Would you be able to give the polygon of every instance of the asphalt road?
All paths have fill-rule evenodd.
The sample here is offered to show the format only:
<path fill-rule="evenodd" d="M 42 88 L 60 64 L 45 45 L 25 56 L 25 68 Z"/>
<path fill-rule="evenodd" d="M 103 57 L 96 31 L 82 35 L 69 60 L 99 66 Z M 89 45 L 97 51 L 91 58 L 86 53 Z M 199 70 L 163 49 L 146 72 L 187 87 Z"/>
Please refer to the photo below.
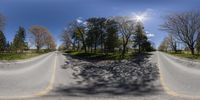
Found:
<path fill-rule="evenodd" d="M 67 59 L 66 58 L 62 53 L 58 52 L 50 52 L 52 53 L 45 54 L 40 56 L 25 60 L 17 61 L 11 61 L 7 62 L 3 61 L 0 62 L 0 100 L 11 100 L 15 99 L 20 100 L 25 99 L 23 100 L 31 99 L 35 100 L 39 99 L 44 100 L 44 98 L 48 100 L 50 99 L 55 100 L 59 99 L 61 96 L 60 97 L 60 92 L 54 92 L 61 88 L 68 86 L 70 87 L 73 82 L 77 82 L 73 79 L 73 73 L 72 69 L 68 69 L 64 67 L 66 64 Z M 66 67 L 67 67 L 71 66 L 68 63 Z"/>
<path fill-rule="evenodd" d="M 172 95 L 185 97 L 198 98 L 200 97 L 200 70 L 195 68 L 195 66 L 199 66 L 200 68 L 200 62 L 190 61 L 185 59 L 181 59 L 161 52 L 158 52 L 156 53 L 157 57 L 157 61 L 160 69 L 161 79 L 163 86 L 168 93 Z"/>
<path fill-rule="evenodd" d="M 63 67 L 67 59 L 61 53 L 57 52 L 53 52 L 44 55 L 23 61 L 11 62 L 0 62 L 0 99 L 3 100 L 8 99 L 27 100 L 88 100 L 132 100 L 134 97 L 134 100 L 184 100 L 182 99 L 188 100 L 188 98 L 196 97 L 197 99 L 200 94 L 200 70 L 190 66 L 200 66 L 199 62 L 194 62 L 182 60 L 161 52 L 154 52 L 151 58 L 151 62 L 157 63 L 160 70 L 161 81 L 160 85 L 161 91 L 156 94 L 151 94 L 143 96 L 126 95 L 110 96 L 81 96 L 68 94 L 67 92 L 73 92 L 71 91 L 63 91 L 66 93 L 57 92 L 58 88 L 72 87 L 74 82 L 75 83 L 78 81 L 74 79 L 72 69 Z M 67 63 L 67 67 L 71 66 Z"/>
<path fill-rule="evenodd" d="M 55 77 L 55 69 L 57 65 L 57 61 L 58 57 L 57 58 L 57 53 L 53 52 L 54 53 L 49 53 L 45 55 L 40 56 L 30 60 L 24 61 L 11 62 L 1 63 L 0 66 L 0 98 L 20 98 L 33 97 L 46 94 L 46 93 L 52 89 L 52 87 Z"/>

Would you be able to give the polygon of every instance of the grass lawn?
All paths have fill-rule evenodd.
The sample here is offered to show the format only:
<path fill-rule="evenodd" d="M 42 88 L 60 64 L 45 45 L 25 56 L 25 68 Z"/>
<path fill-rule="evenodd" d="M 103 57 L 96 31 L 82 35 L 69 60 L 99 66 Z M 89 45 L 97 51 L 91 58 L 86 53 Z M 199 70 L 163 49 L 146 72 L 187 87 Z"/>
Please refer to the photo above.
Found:
<path fill-rule="evenodd" d="M 42 54 L 44 53 L 37 53 L 33 52 L 35 53 L 4 53 L 0 54 L 0 60 L 18 60 L 25 59 L 37 56 Z"/>
<path fill-rule="evenodd" d="M 182 52 L 184 53 L 180 53 L 168 52 L 169 54 L 180 57 L 185 58 L 193 59 L 200 60 L 200 55 L 192 55 L 192 54 L 187 52 L 187 53 Z"/>
<path fill-rule="evenodd" d="M 119 60 L 121 56 L 121 54 L 119 53 L 107 53 L 109 54 L 101 53 L 87 53 L 72 51 L 68 51 L 70 52 L 65 52 L 73 56 L 85 59 L 92 60 Z M 129 59 L 134 57 L 135 55 L 132 53 L 126 53 L 125 56 L 124 60 L 125 59 Z"/>

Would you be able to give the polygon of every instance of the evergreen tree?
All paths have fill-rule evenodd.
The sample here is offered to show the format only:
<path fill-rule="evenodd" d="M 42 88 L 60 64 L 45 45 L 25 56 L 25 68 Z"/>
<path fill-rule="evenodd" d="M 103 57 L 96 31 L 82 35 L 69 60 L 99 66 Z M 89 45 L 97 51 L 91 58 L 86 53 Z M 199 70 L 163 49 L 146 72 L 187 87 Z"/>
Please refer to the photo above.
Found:
<path fill-rule="evenodd" d="M 5 50 L 6 46 L 6 38 L 3 32 L 1 30 L 0 32 L 0 50 L 1 52 Z"/>
<path fill-rule="evenodd" d="M 153 46 L 152 48 L 150 41 L 149 43 L 148 38 L 146 35 L 144 31 L 144 26 L 143 28 L 142 23 L 138 23 L 138 25 L 136 27 L 136 33 L 134 37 L 133 38 L 134 46 L 132 47 L 138 47 L 138 51 L 139 53 L 147 51 L 152 51 L 153 50 Z"/>
<path fill-rule="evenodd" d="M 25 29 L 23 27 L 19 27 L 19 30 L 17 32 L 17 34 L 16 34 L 14 39 L 13 42 L 14 49 L 17 51 L 20 50 L 22 53 L 23 51 L 27 46 L 26 47 L 25 36 Z"/>
<path fill-rule="evenodd" d="M 105 31 L 104 33 L 105 28 L 105 24 L 106 18 L 103 18 L 93 17 L 88 19 L 87 18 L 88 28 L 88 33 L 87 35 L 89 36 L 87 36 L 89 40 L 89 41 L 87 40 L 88 42 L 91 41 L 89 42 L 93 44 L 90 45 L 94 45 L 94 52 L 96 52 L 97 46 L 101 45 L 100 46 L 102 51 L 103 50 L 103 46 L 105 41 Z"/>
<path fill-rule="evenodd" d="M 106 24 L 106 34 L 107 32 L 105 42 L 105 47 L 106 51 L 110 52 L 114 52 L 114 48 L 118 46 L 118 36 L 117 31 L 118 33 L 118 27 L 117 22 L 116 22 L 113 20 L 108 20 Z"/>
<path fill-rule="evenodd" d="M 136 33 L 134 37 L 133 36 L 134 40 L 133 38 L 134 46 L 134 47 L 138 47 L 138 52 L 141 53 L 142 48 L 142 44 L 145 43 L 143 42 L 147 40 L 147 38 L 144 34 L 144 29 L 143 31 L 144 27 L 140 24 L 142 23 L 138 23 L 138 25 L 136 27 Z"/>

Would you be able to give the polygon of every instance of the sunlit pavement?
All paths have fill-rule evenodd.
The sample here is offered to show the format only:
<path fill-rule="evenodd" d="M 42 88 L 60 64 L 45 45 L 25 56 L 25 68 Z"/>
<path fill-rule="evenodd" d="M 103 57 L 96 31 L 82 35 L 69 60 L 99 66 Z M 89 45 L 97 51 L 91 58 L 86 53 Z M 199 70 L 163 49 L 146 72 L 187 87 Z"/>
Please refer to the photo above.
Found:
<path fill-rule="evenodd" d="M 154 52 L 152 56 L 151 61 L 155 63 L 155 62 L 159 61 L 158 65 L 160 69 L 161 79 L 155 82 L 159 91 L 160 92 L 152 93 L 148 93 L 144 95 L 110 95 L 106 94 L 94 95 L 75 95 L 77 94 L 69 95 L 66 90 L 66 93 L 60 93 L 55 90 L 59 89 L 59 88 L 68 86 L 69 87 L 74 85 L 72 84 L 78 81 L 74 79 L 73 75 L 73 70 L 69 68 L 63 68 L 67 59 L 60 53 L 56 53 L 54 52 L 42 57 L 37 57 L 37 63 L 31 63 L 32 61 L 26 62 L 22 64 L 18 64 L 12 65 L 18 68 L 12 71 L 12 67 L 8 69 L 2 69 L 0 72 L 0 77 L 1 81 L 0 86 L 0 95 L 2 100 L 8 99 L 29 100 L 134 100 L 179 100 L 198 99 L 198 94 L 200 89 L 198 77 L 199 77 L 198 70 L 191 68 L 186 67 L 186 65 L 179 63 L 172 57 L 168 55 L 158 52 Z M 29 67 L 22 67 L 27 65 Z M 197 98 L 191 98 L 195 96 Z M 5 67 L 0 67 L 3 68 Z"/>

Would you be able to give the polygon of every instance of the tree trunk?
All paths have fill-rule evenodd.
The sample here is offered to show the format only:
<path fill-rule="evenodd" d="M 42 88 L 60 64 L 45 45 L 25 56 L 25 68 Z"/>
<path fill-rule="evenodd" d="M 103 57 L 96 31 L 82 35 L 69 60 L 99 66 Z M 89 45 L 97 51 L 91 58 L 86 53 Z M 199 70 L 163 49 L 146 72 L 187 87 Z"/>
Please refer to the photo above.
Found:
<path fill-rule="evenodd" d="M 97 43 L 95 41 L 95 46 L 94 51 L 96 54 Z"/>
<path fill-rule="evenodd" d="M 123 47 L 122 53 L 122 57 L 123 59 L 126 51 L 126 44 L 124 44 Z"/>
<path fill-rule="evenodd" d="M 104 52 L 103 47 L 103 37 L 101 33 L 101 52 Z"/>
<path fill-rule="evenodd" d="M 74 40 L 72 50 L 75 51 L 75 42 Z"/>
<path fill-rule="evenodd" d="M 176 48 L 174 50 L 176 54 L 178 52 Z"/>
<path fill-rule="evenodd" d="M 87 52 L 85 41 L 83 34 L 81 36 L 82 38 L 82 42 L 85 53 Z"/>
<path fill-rule="evenodd" d="M 138 48 L 139 48 L 138 52 L 141 53 L 141 47 L 139 43 Z"/>
<path fill-rule="evenodd" d="M 192 46 L 190 49 L 192 55 L 194 55 L 194 48 Z"/>
<path fill-rule="evenodd" d="M 78 42 L 77 51 L 79 51 L 80 45 L 79 40 Z"/>
<path fill-rule="evenodd" d="M 91 53 L 93 52 L 92 47 L 92 45 L 90 49 Z"/>
<path fill-rule="evenodd" d="M 37 52 L 39 52 L 40 48 L 39 46 L 35 47 L 37 48 Z"/>
<path fill-rule="evenodd" d="M 85 42 L 83 42 L 83 46 L 85 54 L 87 52 L 87 48 L 85 44 Z"/>
<path fill-rule="evenodd" d="M 90 46 L 87 46 L 87 51 L 90 52 Z"/>

